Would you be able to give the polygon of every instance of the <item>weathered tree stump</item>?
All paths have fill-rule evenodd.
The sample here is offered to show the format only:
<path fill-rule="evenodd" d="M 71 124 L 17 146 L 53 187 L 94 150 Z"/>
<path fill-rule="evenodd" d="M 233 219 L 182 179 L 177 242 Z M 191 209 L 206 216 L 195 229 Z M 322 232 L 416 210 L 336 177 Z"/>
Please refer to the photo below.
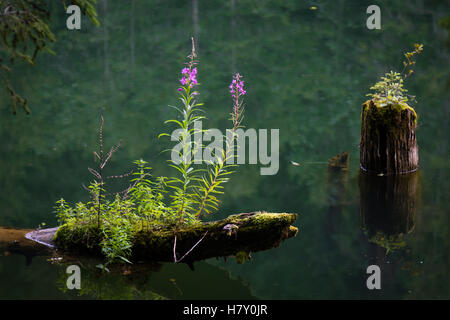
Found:
<path fill-rule="evenodd" d="M 363 171 L 379 174 L 403 174 L 413 172 L 418 169 L 418 147 L 416 139 L 415 131 L 417 120 L 417 115 L 414 110 L 405 103 L 383 106 L 379 106 L 371 100 L 367 100 L 362 106 L 361 127 L 360 156 L 360 166 Z"/>

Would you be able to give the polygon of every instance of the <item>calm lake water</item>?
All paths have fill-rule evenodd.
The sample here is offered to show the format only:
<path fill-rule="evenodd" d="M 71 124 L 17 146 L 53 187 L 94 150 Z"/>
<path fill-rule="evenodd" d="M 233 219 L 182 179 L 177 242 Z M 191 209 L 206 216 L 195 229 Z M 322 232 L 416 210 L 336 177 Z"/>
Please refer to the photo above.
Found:
<path fill-rule="evenodd" d="M 366 9 L 371 1 L 199 1 L 197 17 L 189 1 L 135 1 L 134 11 L 129 4 L 108 1 L 107 11 L 99 0 L 98 12 L 102 25 L 96 28 L 83 16 L 81 31 L 68 31 L 65 27 L 66 16 L 58 3 L 52 4 L 52 28 L 58 40 L 51 46 L 57 55 L 42 54 L 34 67 L 17 64 L 13 70 L 12 81 L 17 91 L 27 97 L 32 113 L 12 115 L 9 98 L 2 89 L 0 95 L 0 226 L 35 228 L 44 221 L 49 228 L 57 224 L 53 211 L 54 202 L 62 197 L 71 202 L 89 199 L 81 184 L 92 180 L 87 168 L 93 165 L 100 114 L 105 118 L 105 144 L 110 147 L 122 138 L 122 148 L 115 154 L 108 172 L 112 174 L 124 172 L 139 158 L 149 161 L 156 176 L 174 174 L 166 164 L 167 154 L 160 154 L 169 145 L 157 135 L 172 129 L 163 122 L 176 114 L 168 105 L 176 105 L 179 74 L 190 48 L 190 38 L 194 33 L 198 38 L 200 96 L 211 128 L 229 128 L 228 118 L 232 102 L 227 89 L 234 71 L 244 75 L 247 90 L 244 126 L 259 129 L 280 129 L 280 168 L 276 175 L 260 176 L 260 165 L 242 165 L 227 185 L 220 209 L 211 219 L 219 219 L 235 213 L 258 211 L 298 213 L 298 235 L 272 250 L 253 253 L 250 262 L 239 264 L 233 258 L 195 262 L 193 271 L 185 264 L 140 265 L 130 273 L 113 272 L 102 276 L 95 267 L 96 262 L 74 261 L 81 266 L 82 282 L 80 291 L 65 289 L 66 265 L 54 263 L 54 256 L 38 256 L 28 261 L 24 256 L 0 252 L 0 299 L 7 299 L 286 299 L 450 299 L 450 213 L 448 209 L 450 172 L 448 136 L 449 98 L 448 64 L 449 60 L 449 1 L 378 2 L 381 8 L 382 30 L 368 30 Z M 361 106 L 370 88 L 382 74 L 391 70 L 401 71 L 403 56 L 416 43 L 424 43 L 424 52 L 418 57 L 414 75 L 407 79 L 405 86 L 418 99 L 414 106 L 419 116 L 417 134 L 421 169 L 415 174 L 399 177 L 372 177 L 361 174 L 359 168 L 359 142 Z M 350 153 L 350 165 L 347 171 L 331 172 L 323 162 L 344 150 Z M 375 264 L 381 268 L 381 290 L 368 290 L 366 268 Z M 291 161 L 302 163 L 300 167 L 291 165 Z"/>

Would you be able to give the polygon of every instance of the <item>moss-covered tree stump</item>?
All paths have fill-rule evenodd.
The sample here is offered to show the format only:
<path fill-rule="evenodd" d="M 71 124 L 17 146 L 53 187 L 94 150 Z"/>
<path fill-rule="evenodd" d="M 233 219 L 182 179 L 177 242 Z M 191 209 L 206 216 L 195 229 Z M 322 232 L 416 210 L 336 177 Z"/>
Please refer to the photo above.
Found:
<path fill-rule="evenodd" d="M 135 261 L 143 260 L 148 261 L 174 261 L 174 242 L 176 234 L 177 242 L 175 250 L 177 261 L 187 252 L 192 249 L 183 261 L 184 262 L 200 260 L 215 257 L 229 256 L 244 252 L 248 253 L 277 247 L 283 240 L 295 236 L 299 230 L 291 224 L 297 219 L 297 214 L 285 213 L 275 213 L 255 212 L 232 215 L 225 219 L 211 222 L 200 223 L 190 226 L 182 227 L 177 230 L 173 228 L 154 229 L 136 226 L 133 237 L 132 258 Z M 95 225 L 87 226 L 76 226 L 62 225 L 55 234 L 52 243 L 58 248 L 71 252 L 87 252 L 93 254 L 100 254 L 100 244 L 102 237 Z"/>
<path fill-rule="evenodd" d="M 418 169 L 418 147 L 415 132 L 417 121 L 417 115 L 415 111 L 405 103 L 393 104 L 385 106 L 379 106 L 371 100 L 367 100 L 362 106 L 361 127 L 360 156 L 360 164 L 363 171 L 379 174 L 403 174 L 413 172 Z"/>

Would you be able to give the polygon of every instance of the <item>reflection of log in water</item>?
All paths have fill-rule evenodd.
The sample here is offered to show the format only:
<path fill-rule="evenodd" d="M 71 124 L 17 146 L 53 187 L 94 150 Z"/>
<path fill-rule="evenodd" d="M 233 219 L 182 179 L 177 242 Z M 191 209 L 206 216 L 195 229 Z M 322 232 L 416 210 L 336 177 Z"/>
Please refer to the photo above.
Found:
<path fill-rule="evenodd" d="M 402 238 L 403 235 L 413 231 L 415 224 L 415 214 L 419 207 L 420 191 L 420 176 L 419 171 L 404 175 L 380 176 L 361 173 L 359 179 L 362 227 L 367 233 L 370 240 L 390 250 L 400 247 L 404 245 Z"/>
<path fill-rule="evenodd" d="M 75 264 L 80 266 L 82 278 L 81 283 L 81 289 L 76 293 L 83 298 L 108 299 L 158 300 L 173 299 L 255 299 L 248 284 L 241 279 L 234 279 L 229 271 L 213 265 L 207 262 L 197 262 L 194 272 L 184 264 L 162 263 L 137 263 L 130 265 L 108 265 L 109 272 L 103 272 L 98 265 L 99 261 L 92 257 L 78 257 L 71 259 L 65 255 L 63 260 L 59 260 L 54 264 L 58 271 L 58 277 L 57 286 L 64 294 L 69 292 L 66 283 L 68 276 L 65 269 L 70 265 Z M 212 279 L 215 281 L 205 281 L 205 279 Z"/>

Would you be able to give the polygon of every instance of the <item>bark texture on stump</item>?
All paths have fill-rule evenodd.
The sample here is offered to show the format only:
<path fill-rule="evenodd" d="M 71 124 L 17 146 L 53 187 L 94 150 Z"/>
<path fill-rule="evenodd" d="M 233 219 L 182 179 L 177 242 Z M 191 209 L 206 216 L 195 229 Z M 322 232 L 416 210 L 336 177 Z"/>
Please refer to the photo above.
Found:
<path fill-rule="evenodd" d="M 412 172 L 418 170 L 418 147 L 415 132 L 417 116 L 414 110 L 406 104 L 388 105 L 383 107 L 377 106 L 371 99 L 362 105 L 361 127 L 360 158 L 361 170 L 378 174 L 402 174 Z"/>

